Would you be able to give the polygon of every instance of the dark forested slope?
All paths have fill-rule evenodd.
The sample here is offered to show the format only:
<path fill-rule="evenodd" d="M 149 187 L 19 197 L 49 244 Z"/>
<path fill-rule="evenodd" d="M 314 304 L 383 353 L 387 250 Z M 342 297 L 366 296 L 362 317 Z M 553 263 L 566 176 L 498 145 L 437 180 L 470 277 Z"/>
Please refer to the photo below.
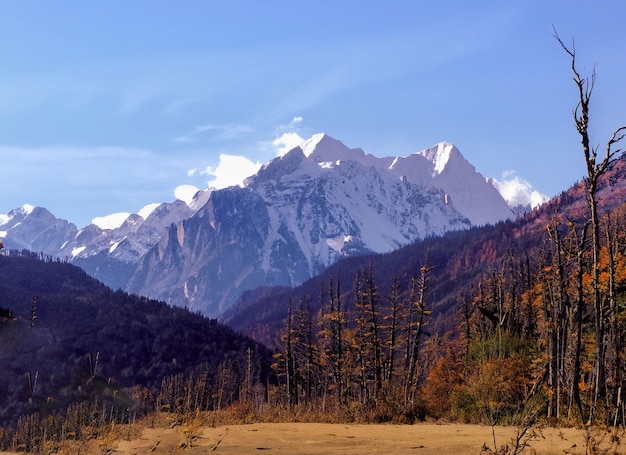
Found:
<path fill-rule="evenodd" d="M 111 290 L 75 266 L 57 261 L 43 260 L 32 253 L 13 251 L 0 256 L 0 391 L 0 425 L 14 424 L 18 417 L 31 412 L 62 413 L 69 403 L 97 399 L 127 409 L 137 405 L 123 390 L 138 385 L 152 391 L 159 387 L 163 378 L 201 366 L 214 373 L 220 363 L 227 361 L 234 374 L 245 370 L 252 358 L 257 375 L 262 375 L 269 362 L 269 354 L 266 349 L 218 322 L 180 308 L 173 308 L 163 303 Z"/>

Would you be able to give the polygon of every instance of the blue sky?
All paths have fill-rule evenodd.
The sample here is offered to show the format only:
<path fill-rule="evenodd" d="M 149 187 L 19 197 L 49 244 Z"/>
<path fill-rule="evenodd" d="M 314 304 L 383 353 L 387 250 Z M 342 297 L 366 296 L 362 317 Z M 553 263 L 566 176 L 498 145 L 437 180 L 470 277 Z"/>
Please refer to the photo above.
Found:
<path fill-rule="evenodd" d="M 592 143 L 603 146 L 614 129 L 626 123 L 626 36 L 623 32 L 626 1 L 449 1 L 445 2 L 344 0 L 340 1 L 105 1 L 0 1 L 0 214 L 26 203 L 43 206 L 82 228 L 95 217 L 115 212 L 136 212 L 148 203 L 173 201 L 176 187 L 187 184 L 204 189 L 213 180 L 227 184 L 249 165 L 268 161 L 278 153 L 282 139 L 307 138 L 319 131 L 378 156 L 407 155 L 444 141 L 452 142 L 485 177 L 519 176 L 545 195 L 556 195 L 584 176 L 584 161 L 571 113 L 577 100 L 568 59 L 551 36 L 553 23 L 566 43 L 575 37 L 580 71 L 588 75 L 596 64 L 597 80 L 592 105 Z"/>

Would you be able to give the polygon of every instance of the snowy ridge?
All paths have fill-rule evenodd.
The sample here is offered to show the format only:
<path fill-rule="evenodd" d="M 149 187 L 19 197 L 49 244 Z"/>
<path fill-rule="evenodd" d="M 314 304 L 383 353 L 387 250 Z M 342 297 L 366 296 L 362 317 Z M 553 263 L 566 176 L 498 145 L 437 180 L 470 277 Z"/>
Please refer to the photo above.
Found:
<path fill-rule="evenodd" d="M 262 166 L 258 173 L 246 180 L 244 188 L 233 187 L 211 193 L 204 208 L 174 228 L 143 258 L 129 284 L 129 290 L 138 294 L 148 293 L 175 304 L 193 307 L 213 317 L 226 310 L 243 291 L 259 286 L 299 284 L 345 256 L 388 252 L 429 235 L 467 228 L 476 224 L 493 223 L 513 216 L 509 207 L 492 185 L 467 162 L 453 145 L 444 142 L 430 149 L 404 157 L 377 158 L 358 149 L 350 149 L 336 139 L 320 134 Z"/>
<path fill-rule="evenodd" d="M 466 161 L 454 145 L 443 142 L 423 151 L 406 156 L 375 157 L 358 148 L 352 149 L 326 134 L 317 134 L 297 147 L 265 164 L 240 187 L 187 191 L 185 201 L 147 205 L 136 214 L 115 214 L 97 219 L 90 225 L 79 230 L 40 207 L 25 206 L 0 217 L 0 233 L 7 248 L 26 248 L 69 259 L 111 287 L 161 299 L 172 304 L 191 307 L 213 318 L 228 309 L 244 291 L 260 286 L 300 284 L 343 257 L 388 252 L 425 237 L 511 218 L 513 213 L 498 191 Z"/>

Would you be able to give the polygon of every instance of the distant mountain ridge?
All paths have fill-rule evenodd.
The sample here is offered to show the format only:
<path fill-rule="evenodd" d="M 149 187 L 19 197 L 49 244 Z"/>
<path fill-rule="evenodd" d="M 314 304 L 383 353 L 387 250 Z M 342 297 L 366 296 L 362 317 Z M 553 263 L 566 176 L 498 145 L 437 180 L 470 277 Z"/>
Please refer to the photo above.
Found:
<path fill-rule="evenodd" d="M 282 156 L 267 163 L 241 187 L 200 191 L 189 206 L 181 201 L 161 204 L 147 216 L 132 215 L 117 229 L 102 229 L 94 224 L 79 230 L 72 224 L 58 219 L 42 208 L 17 209 L 0 218 L 0 233 L 7 248 L 24 248 L 66 258 L 110 286 L 198 310 L 209 316 L 216 316 L 227 310 L 244 291 L 267 285 L 296 285 L 317 274 L 342 257 L 391 251 L 426 237 L 514 218 L 514 214 L 498 191 L 465 159 L 454 145 L 444 142 L 411 156 L 377 158 L 358 149 L 351 149 L 327 135 L 319 134 Z"/>

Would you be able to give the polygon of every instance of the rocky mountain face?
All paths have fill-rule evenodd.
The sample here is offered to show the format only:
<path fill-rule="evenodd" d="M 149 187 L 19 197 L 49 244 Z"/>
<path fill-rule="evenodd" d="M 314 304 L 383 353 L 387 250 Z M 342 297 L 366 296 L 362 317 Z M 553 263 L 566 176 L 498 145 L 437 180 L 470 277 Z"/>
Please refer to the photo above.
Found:
<path fill-rule="evenodd" d="M 59 252 L 64 245 L 76 236 L 77 230 L 75 225 L 64 220 L 58 219 L 46 209 L 41 207 L 34 207 L 27 204 L 9 212 L 5 215 L 0 215 L 0 235 L 6 248 L 22 250 L 23 249 L 53 255 Z"/>
<path fill-rule="evenodd" d="M 512 217 L 512 212 L 497 191 L 466 161 L 454 146 L 443 143 L 434 148 L 406 158 L 376 158 L 358 149 L 351 149 L 326 135 L 321 135 L 269 163 L 247 180 L 245 188 L 233 187 L 212 193 L 206 205 L 191 217 L 169 228 L 158 244 L 143 257 L 127 288 L 130 292 L 158 297 L 178 305 L 186 305 L 210 315 L 218 315 L 230 307 L 243 291 L 267 285 L 296 285 L 317 274 L 340 258 L 374 252 L 388 252 L 427 236 L 489 223 Z"/>
<path fill-rule="evenodd" d="M 266 164 L 241 187 L 200 192 L 189 206 L 181 201 L 161 205 L 145 218 L 132 214 L 119 229 L 103 229 L 93 225 L 80 230 L 66 222 L 52 218 L 42 222 L 45 209 L 34 209 L 17 223 L 17 214 L 0 217 L 0 233 L 9 249 L 15 245 L 67 258 L 110 286 L 216 316 L 227 310 L 243 292 L 260 286 L 277 285 L 292 286 L 303 282 L 343 257 L 372 253 L 388 252 L 425 237 L 511 218 L 513 213 L 497 190 L 467 162 L 453 144 L 444 143 L 407 157 L 376 158 L 321 133 L 285 155 Z M 37 219 L 28 220 L 36 211 L 41 211 Z"/>
<path fill-rule="evenodd" d="M 154 209 L 145 220 L 141 216 L 134 214 L 130 215 L 121 226 L 115 229 L 102 229 L 93 224 L 79 231 L 75 238 L 63 247 L 60 254 L 65 257 L 71 257 L 71 261 L 83 269 L 88 273 L 113 288 L 125 290 L 129 281 L 142 258 L 159 240 L 165 231 L 172 223 L 176 223 L 192 215 L 195 211 L 182 201 L 178 200 L 171 203 L 164 203 Z"/>

